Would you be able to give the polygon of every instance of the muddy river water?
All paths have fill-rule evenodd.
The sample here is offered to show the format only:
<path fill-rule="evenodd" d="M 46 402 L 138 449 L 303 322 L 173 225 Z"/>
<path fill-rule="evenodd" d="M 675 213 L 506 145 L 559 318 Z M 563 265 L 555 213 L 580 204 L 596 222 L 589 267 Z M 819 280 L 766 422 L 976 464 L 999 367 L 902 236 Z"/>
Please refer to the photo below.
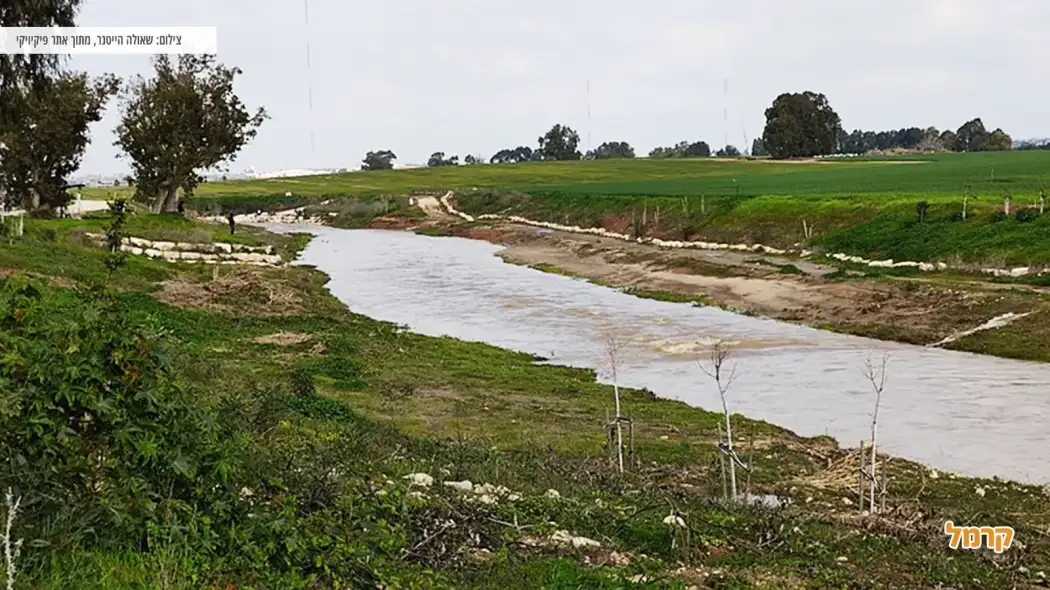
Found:
<path fill-rule="evenodd" d="M 618 381 L 709 410 L 720 410 L 717 389 L 697 365 L 697 358 L 715 338 L 735 342 L 736 378 L 728 394 L 733 412 L 779 424 L 805 436 L 827 434 L 852 447 L 868 435 L 875 394 L 862 372 L 867 357 L 878 363 L 886 351 L 890 355 L 879 423 L 880 450 L 961 474 L 1012 479 L 1034 483 L 1050 483 L 1050 365 L 874 341 L 730 313 L 719 309 L 641 299 L 585 282 L 504 263 L 496 254 L 501 248 L 486 242 L 454 238 L 435 238 L 394 231 L 310 228 L 318 236 L 301 255 L 300 263 L 316 266 L 331 277 L 330 290 L 357 313 L 405 325 L 418 333 L 477 341 L 550 358 L 555 363 L 602 370 L 606 335 L 613 331 L 625 342 Z"/>

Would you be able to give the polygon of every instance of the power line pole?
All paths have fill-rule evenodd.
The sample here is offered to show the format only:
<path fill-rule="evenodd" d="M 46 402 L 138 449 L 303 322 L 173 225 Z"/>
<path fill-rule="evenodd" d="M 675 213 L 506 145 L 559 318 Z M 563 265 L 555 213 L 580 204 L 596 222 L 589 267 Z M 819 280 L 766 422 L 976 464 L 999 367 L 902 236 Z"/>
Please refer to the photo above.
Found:
<path fill-rule="evenodd" d="M 311 64 L 310 38 L 309 23 L 309 8 L 308 4 L 309 0 L 304 0 L 304 22 L 306 31 L 306 61 L 308 84 L 307 83 L 308 97 L 308 108 L 310 120 L 310 138 L 311 154 L 315 153 L 315 136 L 313 114 L 313 82 Z"/>
<path fill-rule="evenodd" d="M 587 107 L 587 150 L 592 151 L 591 136 L 591 109 L 590 96 L 591 84 L 589 78 L 586 85 Z"/>
<path fill-rule="evenodd" d="M 728 140 L 728 78 L 724 78 L 724 140 L 723 147 L 724 147 L 729 145 Z"/>

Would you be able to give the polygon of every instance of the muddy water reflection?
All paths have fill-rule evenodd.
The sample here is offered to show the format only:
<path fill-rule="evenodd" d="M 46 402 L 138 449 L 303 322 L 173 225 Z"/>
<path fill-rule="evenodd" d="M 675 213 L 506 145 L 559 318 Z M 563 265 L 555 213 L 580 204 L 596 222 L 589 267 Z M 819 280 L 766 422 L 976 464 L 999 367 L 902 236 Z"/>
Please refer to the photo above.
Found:
<path fill-rule="evenodd" d="M 891 351 L 889 376 L 880 422 L 880 442 L 886 451 L 945 469 L 973 475 L 998 476 L 1032 482 L 1050 481 L 1050 431 L 1044 421 L 1050 414 L 1050 366 L 865 340 L 711 309 L 639 299 L 581 281 L 506 264 L 494 255 L 500 248 L 484 242 L 373 230 L 348 231 L 323 228 L 302 256 L 302 263 L 315 265 L 331 276 L 330 289 L 357 313 L 410 326 L 416 332 L 478 341 L 549 357 L 556 363 L 595 368 L 602 362 L 602 335 L 613 328 L 630 343 L 620 379 L 629 386 L 647 387 L 659 395 L 710 409 L 718 409 L 717 394 L 689 353 L 711 339 L 721 338 L 740 342 L 737 379 L 730 393 L 734 411 L 784 426 L 804 435 L 830 434 L 844 444 L 854 445 L 868 434 L 873 395 L 860 370 L 870 352 Z"/>

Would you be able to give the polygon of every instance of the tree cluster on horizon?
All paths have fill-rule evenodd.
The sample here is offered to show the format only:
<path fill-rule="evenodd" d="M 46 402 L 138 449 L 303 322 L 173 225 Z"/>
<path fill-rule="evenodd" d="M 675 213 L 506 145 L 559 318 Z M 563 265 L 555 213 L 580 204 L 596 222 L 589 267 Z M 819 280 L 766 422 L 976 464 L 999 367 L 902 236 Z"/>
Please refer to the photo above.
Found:
<path fill-rule="evenodd" d="M 220 64 L 213 55 L 156 56 L 153 60 L 154 75 L 123 81 L 111 75 L 94 77 L 65 70 L 58 55 L 1 55 L 0 64 L 0 199 L 40 215 L 52 215 L 70 203 L 67 178 L 76 171 L 90 141 L 89 126 L 100 121 L 109 100 L 118 96 L 121 113 L 115 144 L 132 167 L 136 199 L 148 204 L 153 211 L 176 211 L 179 196 L 191 196 L 202 179 L 201 171 L 227 166 L 254 137 L 267 115 L 265 109 L 248 110 L 233 89 L 240 69 Z M 764 132 L 750 145 L 750 155 L 784 159 L 896 149 L 941 150 L 964 152 L 1013 149 L 1013 139 L 999 127 L 989 131 L 979 117 L 966 122 L 955 130 L 913 127 L 886 131 L 843 130 L 840 118 L 823 94 L 808 91 L 780 94 L 766 111 Z M 493 164 L 538 161 L 567 161 L 635 158 L 635 150 L 627 141 L 606 141 L 582 154 L 576 129 L 557 123 L 537 139 L 535 147 L 523 145 L 499 150 L 488 159 Z M 0 5 L 0 26 L 73 26 L 82 0 L 54 0 L 46 4 L 27 0 L 11 0 Z M 683 141 L 671 146 L 652 149 L 649 158 L 739 157 L 742 151 L 731 144 L 714 151 L 706 141 Z M 485 157 L 471 154 L 461 159 L 437 150 L 426 163 L 432 167 L 485 164 Z M 391 170 L 397 157 L 392 150 L 368 151 L 362 164 L 362 170 Z M 1050 148 L 1050 142 L 1020 145 L 1023 149 Z"/>
<path fill-rule="evenodd" d="M 932 126 L 924 129 L 915 127 L 880 132 L 855 130 L 847 135 L 843 130 L 839 137 L 839 153 L 860 154 L 881 150 L 903 149 L 908 150 L 939 151 L 995 151 L 1012 149 L 1013 139 L 1000 128 L 988 132 L 979 117 L 963 124 L 957 131 L 947 130 L 941 131 Z"/>

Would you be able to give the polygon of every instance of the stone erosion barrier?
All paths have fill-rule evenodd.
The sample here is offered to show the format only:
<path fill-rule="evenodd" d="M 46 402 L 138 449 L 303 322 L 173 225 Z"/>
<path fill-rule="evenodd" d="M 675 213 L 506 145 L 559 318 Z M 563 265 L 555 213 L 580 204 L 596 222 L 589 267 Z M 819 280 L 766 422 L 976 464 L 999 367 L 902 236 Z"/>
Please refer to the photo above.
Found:
<path fill-rule="evenodd" d="M 276 266 L 281 264 L 282 259 L 273 246 L 256 247 L 226 243 L 191 243 L 147 240 L 142 238 L 128 237 L 123 240 L 120 250 L 133 254 L 175 262 L 214 264 L 235 264 L 265 266 Z M 105 236 L 101 234 L 87 234 L 101 247 L 105 247 Z"/>
<path fill-rule="evenodd" d="M 727 250 L 761 252 L 773 255 L 796 254 L 803 258 L 811 257 L 816 253 L 808 250 L 794 250 L 780 249 L 760 244 L 737 244 L 713 243 L 698 241 L 676 241 L 644 237 L 634 238 L 628 235 L 610 231 L 603 228 L 572 226 L 534 220 L 518 216 L 510 216 L 491 214 L 475 216 L 456 210 L 451 200 L 454 194 L 450 191 L 438 200 L 448 213 L 459 217 L 468 222 L 479 220 L 499 220 L 572 233 L 596 235 L 618 240 L 650 244 L 664 248 L 691 248 L 709 250 Z M 839 253 L 831 253 L 826 256 L 842 261 L 879 268 L 890 268 L 913 267 L 923 272 L 945 271 L 952 267 L 943 262 L 931 262 L 880 260 L 869 260 L 861 257 Z M 1050 267 L 1041 266 L 1008 268 L 980 268 L 979 272 L 999 277 L 1017 277 L 1050 274 Z M 971 267 L 962 270 L 972 271 Z"/>

